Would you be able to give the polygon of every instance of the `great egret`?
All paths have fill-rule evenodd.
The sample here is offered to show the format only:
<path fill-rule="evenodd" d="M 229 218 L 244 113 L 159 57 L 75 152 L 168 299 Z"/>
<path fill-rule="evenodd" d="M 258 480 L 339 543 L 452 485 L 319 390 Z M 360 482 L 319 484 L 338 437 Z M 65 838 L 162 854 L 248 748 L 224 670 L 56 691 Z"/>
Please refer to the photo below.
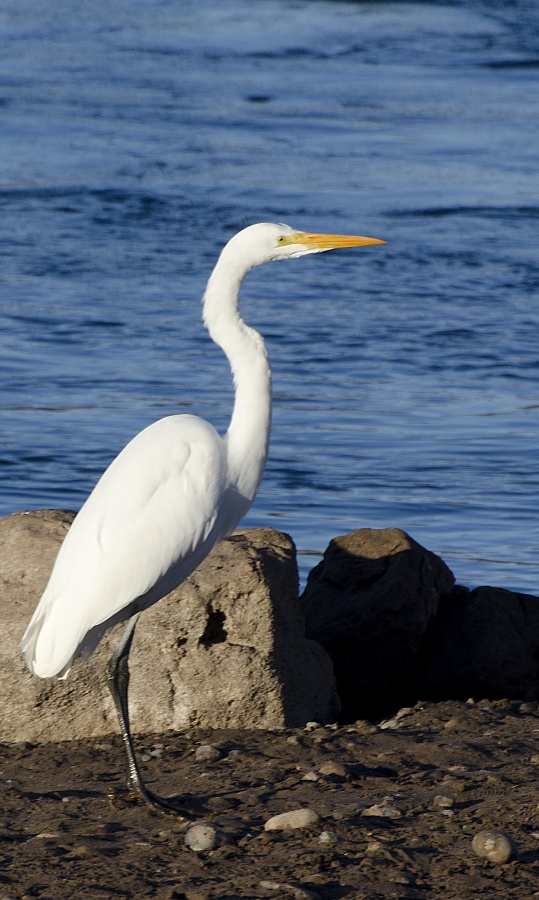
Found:
<path fill-rule="evenodd" d="M 128 717 L 128 657 L 139 614 L 179 585 L 209 553 L 214 544 L 235 529 L 255 498 L 266 462 L 271 415 L 271 372 L 262 336 L 244 323 L 238 312 L 238 295 L 243 278 L 250 269 L 267 261 L 293 258 L 337 248 L 385 243 L 368 237 L 300 233 L 285 225 L 265 223 L 250 226 L 234 236 L 224 247 L 208 282 L 203 299 L 203 319 L 213 341 L 221 347 L 229 360 L 235 385 L 234 409 L 227 433 L 223 439 L 208 422 L 191 415 L 173 415 L 152 424 L 136 436 L 109 466 L 77 515 L 59 551 L 50 579 L 20 644 L 30 671 L 40 677 L 66 677 L 78 654 L 91 655 L 107 629 L 121 621 L 129 620 L 107 667 L 107 678 L 116 706 L 128 762 L 128 787 L 155 809 L 181 812 L 173 799 L 158 798 L 144 785 L 135 755 Z"/>

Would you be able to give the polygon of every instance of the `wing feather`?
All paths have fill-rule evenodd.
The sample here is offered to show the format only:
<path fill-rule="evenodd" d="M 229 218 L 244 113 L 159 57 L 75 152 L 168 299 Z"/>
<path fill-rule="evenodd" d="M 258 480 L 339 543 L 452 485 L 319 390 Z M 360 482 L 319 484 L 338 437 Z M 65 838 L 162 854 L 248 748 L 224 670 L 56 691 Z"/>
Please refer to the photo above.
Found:
<path fill-rule="evenodd" d="M 117 616 L 124 608 L 128 616 L 134 601 L 142 597 L 138 608 L 144 608 L 163 596 L 190 574 L 221 535 L 219 526 L 224 495 L 227 489 L 226 458 L 224 442 L 210 424 L 193 416 L 172 416 L 151 425 L 132 440 L 107 469 L 77 516 L 60 550 L 48 585 L 21 644 L 30 669 L 43 677 L 63 671 L 82 647 L 87 631 Z"/>

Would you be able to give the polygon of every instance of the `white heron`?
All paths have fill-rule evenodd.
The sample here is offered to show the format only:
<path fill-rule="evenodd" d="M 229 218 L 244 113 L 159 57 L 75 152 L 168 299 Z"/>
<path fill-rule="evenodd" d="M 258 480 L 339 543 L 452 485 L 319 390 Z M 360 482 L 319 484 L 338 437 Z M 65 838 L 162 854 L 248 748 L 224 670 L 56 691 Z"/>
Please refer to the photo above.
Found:
<path fill-rule="evenodd" d="M 174 799 L 159 798 L 144 785 L 137 762 L 129 725 L 128 700 L 128 657 L 139 614 L 175 588 L 204 560 L 214 545 L 234 529 L 251 506 L 257 492 L 267 457 L 271 412 L 271 373 L 265 345 L 259 333 L 245 324 L 238 311 L 238 295 L 243 278 L 250 269 L 268 261 L 294 258 L 331 249 L 385 243 L 369 237 L 303 233 L 282 224 L 260 223 L 240 231 L 226 244 L 208 281 L 203 300 L 203 319 L 212 339 L 226 353 L 233 375 L 235 395 L 232 417 L 224 438 L 206 421 L 193 415 L 171 415 L 149 426 L 130 441 L 104 473 L 76 517 L 60 549 L 50 579 L 20 644 L 30 671 L 40 677 L 66 677 L 78 654 L 90 655 L 110 626 L 128 620 L 118 645 L 107 666 L 107 678 L 115 703 L 128 762 L 128 786 L 153 808 L 181 813 Z"/>

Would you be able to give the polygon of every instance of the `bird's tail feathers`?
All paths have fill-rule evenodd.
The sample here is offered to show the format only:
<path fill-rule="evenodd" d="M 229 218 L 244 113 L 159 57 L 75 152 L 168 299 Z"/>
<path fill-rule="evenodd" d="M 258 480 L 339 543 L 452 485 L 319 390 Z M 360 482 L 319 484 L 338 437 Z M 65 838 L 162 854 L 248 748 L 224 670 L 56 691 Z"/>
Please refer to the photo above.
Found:
<path fill-rule="evenodd" d="M 70 618 L 62 614 L 61 603 L 54 607 L 54 613 L 45 593 L 31 620 L 21 641 L 20 648 L 25 658 L 27 666 L 32 673 L 43 678 L 55 676 L 62 679 L 66 678 L 76 655 L 82 635 L 73 633 L 69 635 Z"/>

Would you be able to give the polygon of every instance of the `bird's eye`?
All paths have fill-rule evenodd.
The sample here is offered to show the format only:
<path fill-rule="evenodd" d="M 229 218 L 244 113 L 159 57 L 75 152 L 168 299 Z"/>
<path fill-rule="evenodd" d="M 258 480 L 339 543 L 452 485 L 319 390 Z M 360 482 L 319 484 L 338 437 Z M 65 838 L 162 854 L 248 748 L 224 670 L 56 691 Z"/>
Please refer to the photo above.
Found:
<path fill-rule="evenodd" d="M 286 240 L 285 236 L 282 235 L 278 237 L 277 242 L 280 244 L 285 244 Z"/>

